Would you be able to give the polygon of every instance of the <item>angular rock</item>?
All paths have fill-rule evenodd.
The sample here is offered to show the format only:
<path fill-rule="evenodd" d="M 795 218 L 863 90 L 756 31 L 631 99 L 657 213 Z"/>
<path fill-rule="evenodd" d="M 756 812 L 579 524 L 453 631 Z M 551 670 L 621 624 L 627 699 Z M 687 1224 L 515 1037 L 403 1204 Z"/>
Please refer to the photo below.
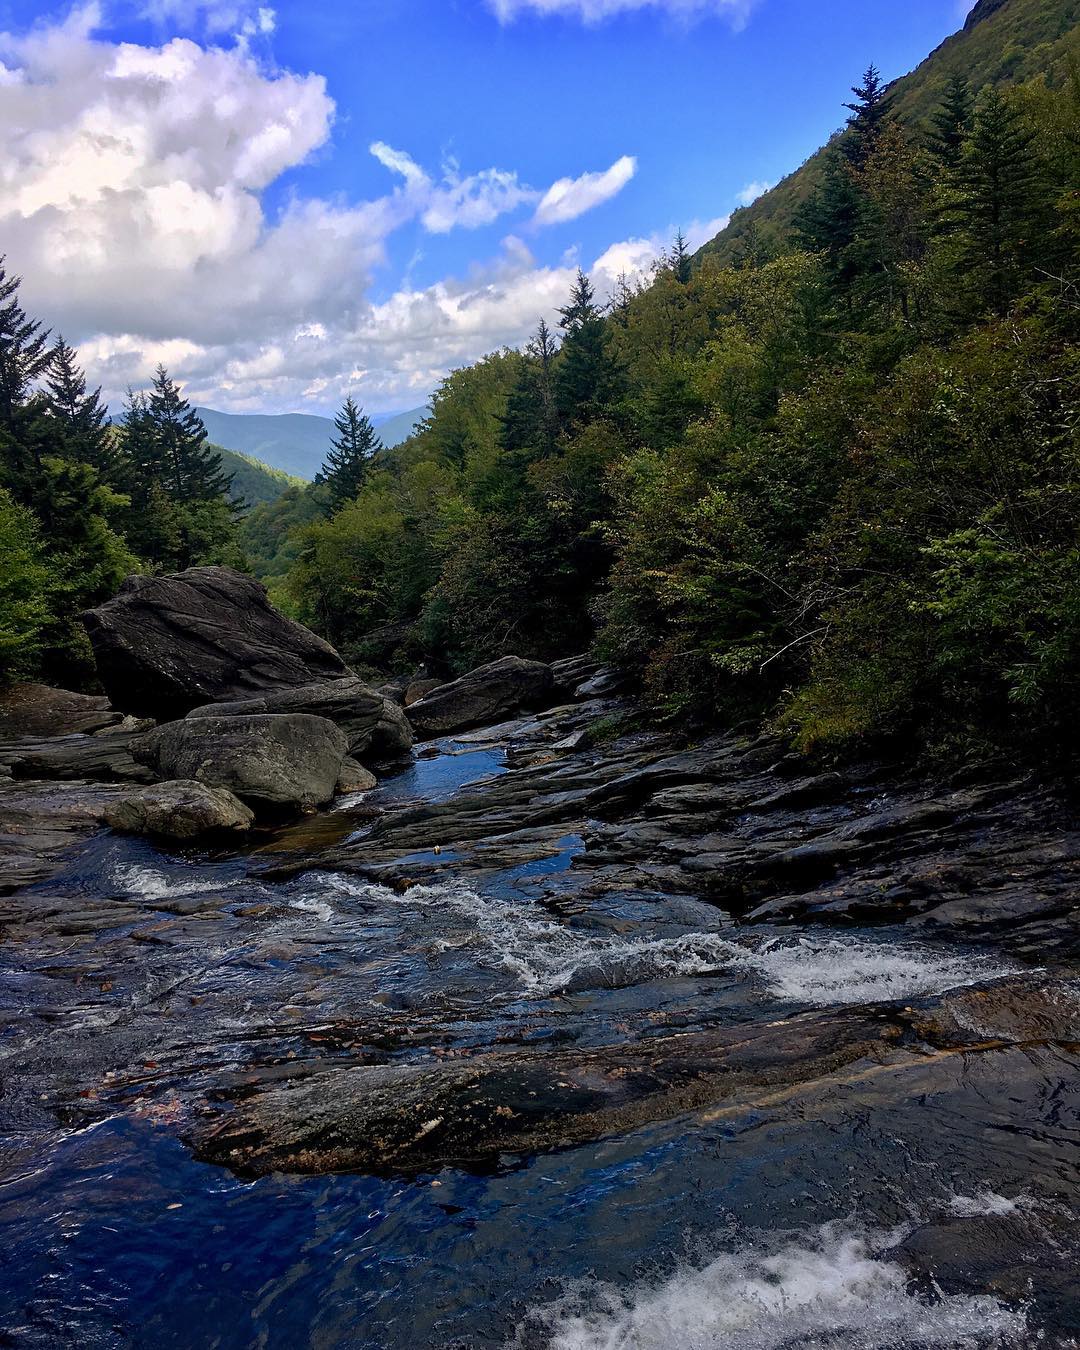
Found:
<path fill-rule="evenodd" d="M 123 715 L 111 707 L 106 696 L 87 695 L 32 682 L 23 682 L 12 685 L 0 694 L 0 735 L 7 737 L 54 737 L 79 733 L 90 734 L 119 723 Z"/>
<path fill-rule="evenodd" d="M 58 736 L 40 740 L 27 740 L 0 747 L 0 761 L 14 778 L 93 782 L 152 782 L 155 776 L 143 765 L 136 762 L 130 752 L 133 731 L 110 728 L 101 733 Z"/>
<path fill-rule="evenodd" d="M 424 698 L 435 690 L 442 687 L 445 681 L 435 678 L 420 678 L 412 681 L 407 687 L 404 694 L 404 706 L 407 708 Z"/>
<path fill-rule="evenodd" d="M 551 668 L 545 663 L 509 656 L 476 669 L 434 690 L 409 708 L 408 717 L 419 736 L 431 737 L 495 721 L 520 708 L 539 708 L 551 695 L 554 685 Z"/>
<path fill-rule="evenodd" d="M 192 708 L 208 702 L 248 697 L 265 691 L 339 679 L 351 673 L 335 650 L 311 631 L 281 614 L 269 603 L 263 584 L 225 567 L 200 567 L 161 577 L 130 576 L 114 598 L 83 616 L 95 653 L 99 677 L 114 706 L 126 712 L 162 718 L 181 717 Z"/>
<path fill-rule="evenodd" d="M 415 740 L 413 728 L 402 707 L 387 698 L 384 703 L 382 714 L 373 731 L 367 753 L 369 758 L 386 762 L 392 762 L 407 758 Z"/>
<path fill-rule="evenodd" d="M 254 813 L 226 788 L 210 786 L 195 780 L 173 780 L 154 785 L 118 799 L 105 808 L 105 822 L 115 830 L 185 841 L 216 834 L 243 832 L 254 823 Z"/>
<path fill-rule="evenodd" d="M 154 769 L 160 778 L 187 779 L 226 788 L 257 808 L 313 808 L 333 798 L 348 744 L 344 731 L 327 719 L 300 713 L 221 716 L 179 720 L 161 726 L 132 742 L 132 752 L 138 761 Z"/>
<path fill-rule="evenodd" d="M 369 791 L 377 785 L 377 779 L 374 775 L 351 757 L 347 756 L 342 762 L 336 786 L 336 793 L 341 794 Z"/>
<path fill-rule="evenodd" d="M 413 740 L 411 728 L 398 706 L 354 676 L 347 676 L 343 679 L 271 691 L 249 698 L 205 705 L 192 709 L 188 714 L 189 719 L 225 716 L 302 713 L 325 718 L 333 722 L 345 732 L 348 742 L 348 754 L 360 759 L 370 751 L 375 758 L 386 758 L 408 750 Z"/>

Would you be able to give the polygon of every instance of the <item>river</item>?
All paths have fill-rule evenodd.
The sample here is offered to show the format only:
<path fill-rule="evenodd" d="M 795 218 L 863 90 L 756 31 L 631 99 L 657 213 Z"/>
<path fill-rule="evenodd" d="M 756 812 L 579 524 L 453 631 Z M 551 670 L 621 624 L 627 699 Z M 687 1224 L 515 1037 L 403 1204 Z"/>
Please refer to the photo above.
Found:
<path fill-rule="evenodd" d="M 581 834 L 558 826 L 545 856 L 470 872 L 417 831 L 416 864 L 439 858 L 437 873 L 408 887 L 318 867 L 270 880 L 264 866 L 297 842 L 288 830 L 245 855 L 167 854 L 145 842 L 99 833 L 29 897 L 73 896 L 104 920 L 4 948 L 6 1086 L 22 1085 L 1 1145 L 0 1343 L 23 1347 L 351 1347 L 527 1347 L 531 1350 L 791 1350 L 795 1348 L 1064 1347 L 1080 1344 L 1080 1267 L 1076 1263 L 1079 1046 L 1032 1037 L 980 1048 L 855 1056 L 822 1071 L 679 1107 L 584 1139 L 573 1131 L 548 1148 L 316 1176 L 209 1163 L 184 1123 L 191 1103 L 244 1102 L 244 1071 L 271 1066 L 287 1085 L 294 1065 L 457 1066 L 493 1053 L 572 1054 L 600 1064 L 610 1049 L 742 1031 L 763 1037 L 804 1017 L 875 1016 L 874 1009 L 1034 973 L 999 945 L 936 941 L 876 925 L 838 930 L 738 924 L 727 910 L 687 894 L 570 885 L 585 846 Z M 365 800 L 366 809 L 452 800 L 509 770 L 500 745 L 439 744 Z M 322 842 L 365 838 L 366 816 L 342 811 L 303 827 Z M 1077 1001 L 1069 970 L 1056 970 L 1060 999 Z"/>

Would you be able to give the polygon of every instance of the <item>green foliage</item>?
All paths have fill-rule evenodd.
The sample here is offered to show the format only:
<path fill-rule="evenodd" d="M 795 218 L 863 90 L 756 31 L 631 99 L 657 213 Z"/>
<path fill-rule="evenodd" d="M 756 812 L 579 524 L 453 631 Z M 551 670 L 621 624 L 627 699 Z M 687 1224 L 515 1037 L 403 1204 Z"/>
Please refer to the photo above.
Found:
<path fill-rule="evenodd" d="M 50 618 L 53 577 L 44 558 L 37 523 L 30 511 L 16 503 L 8 492 L 0 487 L 0 684 L 33 671 L 40 646 L 42 632 Z"/>
<path fill-rule="evenodd" d="M 163 368 L 159 368 L 150 395 L 131 394 L 121 428 L 109 427 L 99 390 L 89 391 L 75 351 L 59 337 L 50 347 L 47 333 L 20 308 L 17 278 L 8 278 L 0 264 L 0 561 L 6 570 L 0 581 L 0 678 L 29 673 L 74 686 L 93 684 L 93 658 L 80 619 L 82 612 L 108 598 L 128 574 L 143 568 L 183 567 L 198 562 L 244 562 L 236 543 L 235 509 L 219 454 L 206 444 L 206 431 Z"/>
<path fill-rule="evenodd" d="M 335 511 L 358 495 L 369 473 L 369 461 L 383 448 L 368 418 L 349 395 L 335 420 L 337 436 L 332 442 L 325 462 L 315 481 L 327 486 L 330 508 Z"/>

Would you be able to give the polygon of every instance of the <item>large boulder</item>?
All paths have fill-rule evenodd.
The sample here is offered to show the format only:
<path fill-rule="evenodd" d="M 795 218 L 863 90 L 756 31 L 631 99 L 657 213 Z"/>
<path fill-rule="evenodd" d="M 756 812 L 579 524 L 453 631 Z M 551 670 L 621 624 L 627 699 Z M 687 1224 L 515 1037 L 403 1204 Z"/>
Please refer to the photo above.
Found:
<path fill-rule="evenodd" d="M 93 733 L 120 723 L 123 715 L 110 707 L 108 699 L 102 696 L 88 695 L 31 682 L 20 682 L 0 692 L 0 737 L 50 737 Z"/>
<path fill-rule="evenodd" d="M 189 719 L 236 715 L 305 713 L 331 720 L 344 731 L 348 739 L 348 754 L 356 758 L 392 759 L 408 751 L 413 741 L 411 728 L 398 706 L 353 675 L 338 680 L 272 691 L 246 699 L 204 705 L 193 709 L 187 715 Z"/>
<path fill-rule="evenodd" d="M 170 576 L 129 576 L 115 597 L 82 616 L 96 656 L 99 677 L 113 705 L 125 711 L 161 719 L 181 717 L 193 707 L 210 702 L 244 698 L 272 690 L 341 679 L 351 673 L 335 650 L 304 626 L 285 617 L 272 606 L 261 583 L 226 567 L 197 567 Z"/>
<path fill-rule="evenodd" d="M 226 788 L 210 786 L 195 780 L 184 779 L 165 782 L 150 786 L 116 800 L 105 809 L 104 820 L 113 829 L 130 833 L 155 836 L 182 842 L 208 836 L 246 831 L 254 822 L 254 813 Z"/>
<path fill-rule="evenodd" d="M 133 756 L 165 779 L 191 779 L 213 786 L 225 787 L 257 809 L 312 809 L 333 797 L 348 744 L 346 734 L 329 719 L 300 713 L 221 716 L 179 720 L 160 726 L 131 742 Z"/>
<path fill-rule="evenodd" d="M 449 683 L 440 686 L 409 707 L 407 715 L 418 735 L 428 737 L 443 735 L 453 731 L 494 722 L 519 709 L 540 707 L 550 698 L 554 684 L 551 668 L 546 664 L 513 656 L 508 656 L 472 671 Z"/>

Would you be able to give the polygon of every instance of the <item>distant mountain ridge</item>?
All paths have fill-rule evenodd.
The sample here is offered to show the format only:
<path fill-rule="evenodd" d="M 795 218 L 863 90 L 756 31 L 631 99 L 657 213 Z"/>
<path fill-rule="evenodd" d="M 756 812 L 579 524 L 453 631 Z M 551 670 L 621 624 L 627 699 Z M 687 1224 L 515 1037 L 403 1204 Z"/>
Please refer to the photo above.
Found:
<path fill-rule="evenodd" d="M 217 445 L 298 478 L 312 480 L 325 460 L 334 431 L 333 419 L 310 414 L 231 414 L 200 407 L 195 410 L 206 427 L 210 441 Z M 383 442 L 389 448 L 407 440 L 427 412 L 427 408 L 414 408 L 403 413 L 371 417 Z"/>
<path fill-rule="evenodd" d="M 1080 22 L 1080 0 L 978 0 L 960 30 L 941 43 L 915 70 L 891 83 L 888 90 L 893 110 L 906 126 L 924 124 L 939 104 L 949 78 L 956 73 L 965 78 L 974 92 L 987 84 L 1017 83 L 1044 72 L 1066 78 L 1068 56 L 1077 54 L 1077 27 Z M 782 246 L 792 233 L 799 211 L 821 182 L 828 147 L 823 147 L 791 174 L 749 206 L 735 211 L 727 227 L 698 250 L 697 258 L 713 256 L 724 266 L 737 261 L 752 237 L 765 247 Z M 851 71 L 852 84 L 863 72 Z"/>

